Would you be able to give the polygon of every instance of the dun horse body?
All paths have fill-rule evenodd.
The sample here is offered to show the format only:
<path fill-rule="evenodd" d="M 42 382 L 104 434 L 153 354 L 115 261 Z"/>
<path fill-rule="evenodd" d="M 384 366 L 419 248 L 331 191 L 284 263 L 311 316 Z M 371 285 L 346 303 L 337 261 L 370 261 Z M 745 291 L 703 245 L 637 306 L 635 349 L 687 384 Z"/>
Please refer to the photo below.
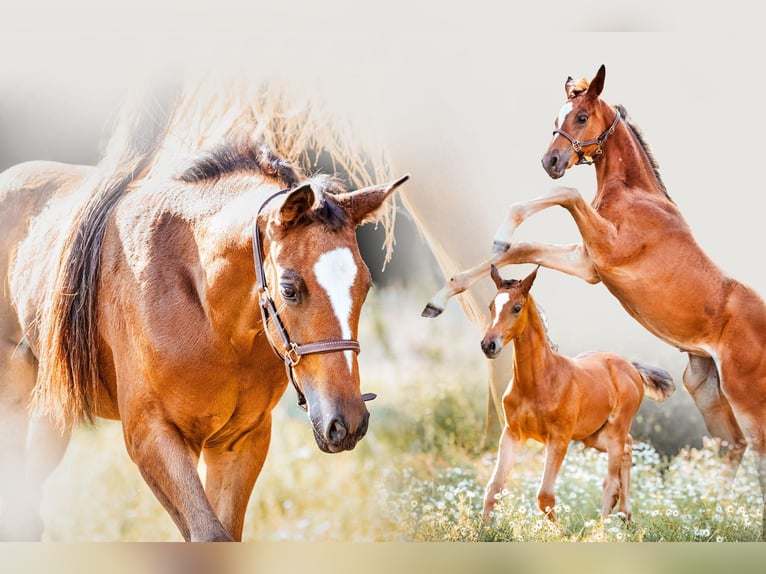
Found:
<path fill-rule="evenodd" d="M 371 281 L 359 251 L 354 228 L 376 217 L 399 182 L 348 192 L 329 177 L 307 178 L 297 164 L 312 142 L 321 150 L 320 122 L 281 108 L 277 101 L 261 91 L 223 93 L 196 88 L 186 90 L 166 108 L 124 112 L 102 162 L 94 168 L 35 161 L 10 168 L 0 178 L 2 269 L 8 280 L 0 302 L 0 327 L 3 331 L 0 371 L 0 533 L 3 538 L 39 539 L 42 531 L 38 507 L 43 482 L 64 454 L 73 424 L 99 417 L 121 420 L 128 453 L 186 540 L 241 540 L 247 501 L 265 460 L 272 430 L 271 413 L 291 379 L 309 416 L 318 447 L 327 453 L 352 449 L 366 433 L 369 415 L 360 388 L 356 337 L 361 308 Z M 196 469 L 201 456 L 208 468 L 204 486 Z"/>
<path fill-rule="evenodd" d="M 547 446 L 544 473 L 537 497 L 539 508 L 555 521 L 555 503 L 554 486 L 571 440 L 577 440 L 608 455 L 607 475 L 604 481 L 601 508 L 602 517 L 608 516 L 619 499 L 619 509 L 630 521 L 631 513 L 629 498 L 632 451 L 631 424 L 645 394 L 659 402 L 668 398 L 675 389 L 671 376 L 663 370 L 633 362 L 613 353 L 587 352 L 570 358 L 560 354 L 551 347 L 543 320 L 530 293 L 537 269 L 521 281 L 502 279 L 496 267 L 492 266 L 491 275 L 498 291 L 490 306 L 491 322 L 481 342 L 482 349 L 489 359 L 497 357 L 505 345 L 512 341 L 514 350 L 514 375 L 503 397 L 505 425 L 500 441 L 496 466 L 486 489 L 484 503 L 484 521 L 488 522 L 518 452 L 528 439 L 537 440 Z"/>
<path fill-rule="evenodd" d="M 700 247 L 676 204 L 670 199 L 659 176 L 657 165 L 637 126 L 629 120 L 623 107 L 614 107 L 601 99 L 606 69 L 602 66 L 591 81 L 566 79 L 565 88 L 567 98 L 558 115 L 554 137 L 542 159 L 544 169 L 554 179 L 562 177 L 574 164 L 593 163 L 598 187 L 593 201 L 589 205 L 575 188 L 556 187 L 547 196 L 512 205 L 508 217 L 496 235 L 494 247 L 496 254 L 477 266 L 452 278 L 430 301 L 423 313 L 428 316 L 439 315 L 449 297 L 461 292 L 489 271 L 491 264 L 534 263 L 577 276 L 591 283 L 602 282 L 634 319 L 659 338 L 687 353 L 689 360 L 682 379 L 700 411 L 711 434 L 720 438 L 728 445 L 731 481 L 749 442 L 756 459 L 761 489 L 766 498 L 766 304 L 753 289 L 726 275 Z M 572 215 L 582 237 L 582 244 L 556 245 L 511 241 L 514 230 L 528 217 L 551 206 L 562 206 Z"/>

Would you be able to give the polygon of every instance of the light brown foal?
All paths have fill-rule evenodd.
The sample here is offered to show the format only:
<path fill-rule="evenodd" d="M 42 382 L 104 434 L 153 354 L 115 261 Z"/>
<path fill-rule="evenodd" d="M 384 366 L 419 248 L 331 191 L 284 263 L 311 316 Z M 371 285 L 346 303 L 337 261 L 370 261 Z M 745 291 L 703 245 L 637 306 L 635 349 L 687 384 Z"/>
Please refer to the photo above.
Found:
<path fill-rule="evenodd" d="M 556 520 L 554 486 L 570 442 L 576 439 L 608 455 L 608 472 L 603 484 L 601 507 L 602 518 L 608 516 L 619 500 L 619 511 L 631 520 L 629 497 L 632 451 L 631 424 L 645 394 L 659 402 L 669 397 L 676 388 L 668 372 L 633 362 L 613 353 L 589 352 L 570 358 L 558 353 L 551 347 L 544 324 L 530 292 L 537 270 L 522 280 L 503 280 L 496 267 L 491 266 L 491 276 L 499 291 L 490 306 L 491 322 L 480 345 L 488 358 L 495 358 L 511 340 L 514 348 L 514 375 L 503 397 L 505 425 L 500 441 L 496 466 L 485 492 L 483 519 L 487 523 L 520 449 L 529 438 L 547 446 L 544 473 L 537 497 L 539 508 L 552 520 Z"/>
<path fill-rule="evenodd" d="M 766 304 L 755 290 L 725 274 L 700 247 L 677 205 L 668 196 L 651 152 L 640 131 L 621 106 L 612 106 L 600 98 L 606 77 L 603 65 L 591 81 L 566 79 L 565 88 L 567 98 L 558 115 L 554 137 L 541 161 L 550 178 L 559 179 L 573 165 L 593 163 L 598 188 L 590 204 L 574 188 L 556 187 L 548 195 L 511 206 L 508 217 L 495 236 L 495 255 L 453 278 L 431 300 L 422 314 L 433 317 L 441 313 L 449 298 L 461 292 L 489 272 L 490 264 L 499 266 L 521 263 L 534 263 L 573 275 L 592 283 L 602 282 L 631 316 L 658 338 L 688 353 L 689 361 L 682 379 L 700 411 L 710 433 L 728 445 L 728 482 L 732 482 L 749 440 L 755 456 L 762 494 L 766 501 Z M 582 243 L 559 245 L 511 241 L 514 230 L 531 215 L 553 206 L 561 206 L 571 214 L 581 234 Z M 766 519 L 761 532 L 766 539 Z"/>

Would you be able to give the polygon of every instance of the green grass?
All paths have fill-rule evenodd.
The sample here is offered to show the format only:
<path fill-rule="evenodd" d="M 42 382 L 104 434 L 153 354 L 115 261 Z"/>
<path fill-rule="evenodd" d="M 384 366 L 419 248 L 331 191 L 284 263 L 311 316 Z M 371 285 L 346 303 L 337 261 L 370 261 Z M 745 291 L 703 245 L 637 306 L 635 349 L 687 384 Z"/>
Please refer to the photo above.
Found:
<path fill-rule="evenodd" d="M 494 465 L 495 449 L 481 450 L 486 394 L 486 366 L 478 347 L 479 333 L 455 308 L 435 322 L 419 318 L 419 310 L 428 293 L 389 289 L 372 293 L 364 310 L 360 332 L 363 392 L 378 392 L 378 398 L 368 405 L 371 412 L 370 432 L 354 451 L 333 455 L 321 454 L 314 442 L 311 429 L 290 388 L 275 412 L 272 446 L 250 501 L 244 532 L 244 540 L 283 541 L 747 541 L 759 538 L 762 506 L 753 460 L 748 453 L 731 490 L 720 492 L 722 464 L 717 442 L 702 439 L 698 418 L 683 387 L 671 401 L 644 411 L 634 427 L 637 442 L 632 477 L 632 525 L 615 515 L 602 522 L 599 517 L 601 483 L 606 471 L 606 456 L 573 443 L 556 484 L 558 523 L 550 523 L 536 507 L 536 491 L 542 474 L 543 450 L 531 441 L 521 452 L 489 526 L 481 525 L 482 492 Z M 119 423 L 102 422 L 93 429 L 77 429 L 64 461 L 46 485 L 44 508 L 46 541 L 126 540 L 181 540 L 180 535 L 125 453 Z M 694 420 L 681 432 L 677 421 Z M 683 365 L 659 365 L 672 371 Z M 680 449 L 683 440 L 694 447 Z"/>

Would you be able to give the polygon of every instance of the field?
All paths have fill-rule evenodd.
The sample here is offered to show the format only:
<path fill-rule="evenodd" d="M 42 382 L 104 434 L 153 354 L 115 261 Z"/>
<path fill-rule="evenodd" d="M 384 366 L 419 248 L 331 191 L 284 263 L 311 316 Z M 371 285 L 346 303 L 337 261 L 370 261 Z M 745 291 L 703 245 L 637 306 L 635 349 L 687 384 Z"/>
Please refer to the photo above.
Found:
<path fill-rule="evenodd" d="M 757 541 L 762 507 L 753 460 L 748 454 L 731 490 L 721 492 L 719 444 L 703 437 L 705 431 L 682 386 L 668 402 L 658 406 L 647 400 L 633 428 L 639 441 L 635 449 L 632 490 L 633 524 L 626 524 L 618 514 L 599 521 L 600 484 L 605 474 L 606 456 L 573 443 L 556 485 L 559 524 L 548 522 L 537 509 L 535 494 L 542 472 L 543 455 L 539 445 L 528 443 L 514 468 L 491 525 L 483 528 L 480 519 L 483 490 L 494 464 L 495 444 L 481 448 L 486 387 L 484 358 L 478 347 L 479 334 L 455 307 L 437 320 L 420 319 L 419 312 L 429 290 L 389 288 L 372 291 L 360 323 L 362 391 L 379 393 L 371 404 L 371 430 L 354 451 L 326 456 L 316 448 L 305 414 L 297 408 L 293 391 L 289 389 L 276 411 L 272 445 L 264 469 L 252 495 L 244 531 L 244 540 L 271 541 L 713 541 Z M 64 461 L 48 482 L 44 497 L 45 541 L 132 541 L 181 540 L 180 535 L 125 453 L 119 423 L 105 422 L 77 430 Z M 681 360 L 676 352 L 659 364 L 680 378 Z"/>

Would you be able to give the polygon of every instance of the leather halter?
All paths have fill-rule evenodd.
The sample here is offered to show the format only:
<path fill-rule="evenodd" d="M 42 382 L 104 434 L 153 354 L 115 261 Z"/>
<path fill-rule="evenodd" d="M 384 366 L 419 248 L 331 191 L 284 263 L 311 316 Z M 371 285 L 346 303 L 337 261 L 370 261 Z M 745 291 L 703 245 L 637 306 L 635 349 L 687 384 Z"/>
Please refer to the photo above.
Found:
<path fill-rule="evenodd" d="M 298 344 L 291 339 L 277 310 L 276 305 L 268 290 L 263 263 L 262 239 L 257 224 L 258 217 L 269 202 L 278 196 L 291 192 L 290 187 L 279 191 L 266 198 L 259 208 L 252 228 L 252 240 L 255 270 L 263 328 L 266 338 L 275 354 L 284 362 L 289 381 L 293 384 L 298 396 L 298 406 L 307 411 L 306 397 L 295 379 L 294 367 L 300 362 L 302 356 L 310 354 L 320 354 L 350 350 L 358 354 L 361 346 L 357 340 L 349 339 L 330 339 L 312 343 Z M 279 337 L 279 341 L 275 341 L 268 328 L 268 318 L 272 319 Z M 377 396 L 373 393 L 367 393 L 361 396 L 364 401 L 372 400 Z"/>
<path fill-rule="evenodd" d="M 555 129 L 553 132 L 554 135 L 559 134 L 569 140 L 573 149 L 578 155 L 578 161 L 575 165 L 585 164 L 590 165 L 604 153 L 602 147 L 610 135 L 613 134 L 617 124 L 621 116 L 619 109 L 616 109 L 615 118 L 610 126 L 596 138 L 584 141 L 579 141 L 561 129 Z M 588 156 L 584 155 L 582 147 L 594 144 L 598 146 L 594 153 Z"/>

